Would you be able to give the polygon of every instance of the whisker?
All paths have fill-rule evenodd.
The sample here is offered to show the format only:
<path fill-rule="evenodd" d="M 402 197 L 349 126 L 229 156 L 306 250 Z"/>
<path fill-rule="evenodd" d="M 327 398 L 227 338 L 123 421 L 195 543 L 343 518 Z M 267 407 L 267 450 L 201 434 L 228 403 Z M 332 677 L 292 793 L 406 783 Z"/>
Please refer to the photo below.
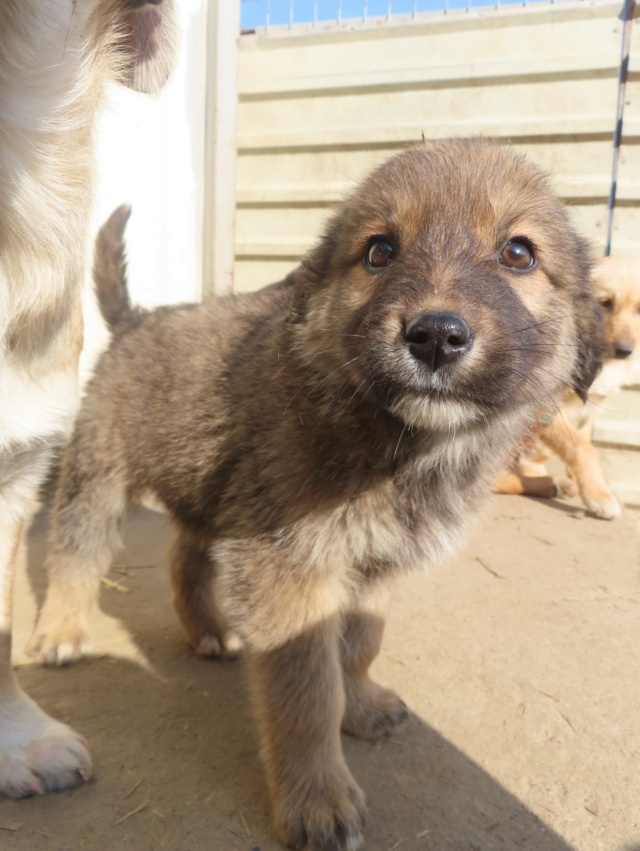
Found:
<path fill-rule="evenodd" d="M 323 379 L 313 386 L 308 394 L 305 398 L 305 402 L 310 397 L 312 393 L 334 374 L 360 358 L 356 355 L 355 357 L 343 364 L 342 365 L 326 375 Z M 284 416 L 298 394 L 305 388 L 303 384 L 293 395 L 283 410 L 283 416 Z"/>
<path fill-rule="evenodd" d="M 551 318 L 525 327 L 517 330 L 511 333 L 520 333 L 532 329 L 537 328 L 552 322 L 557 322 L 566 319 L 567 314 Z"/>
<path fill-rule="evenodd" d="M 337 348 L 333 348 L 329 349 L 321 350 L 314 352 L 311 358 L 312 359 L 322 354 L 326 353 L 341 352 L 343 348 L 339 347 Z"/>
<path fill-rule="evenodd" d="M 392 460 L 395 460 L 401 441 L 404 434 L 407 428 L 407 424 L 405 423 L 402 430 L 395 449 Z"/>
<path fill-rule="evenodd" d="M 535 352 L 543 354 L 554 354 L 553 349 L 544 348 L 538 345 L 526 346 L 500 350 L 495 351 L 494 354 L 503 354 L 523 351 L 526 352 Z M 567 357 L 569 356 L 557 355 L 566 361 L 574 360 Z"/>
<path fill-rule="evenodd" d="M 329 373 L 319 382 L 313 387 L 311 389 L 309 393 L 305 398 L 305 401 L 309 399 L 313 392 L 316 390 L 333 375 L 346 367 L 355 361 L 359 359 L 359 356 L 356 356 L 339 367 Z"/>
<path fill-rule="evenodd" d="M 360 384 L 356 389 L 348 401 L 346 407 L 348 408 L 350 404 L 353 400 L 359 391 L 362 386 L 366 381 L 366 379 L 363 379 L 363 380 Z"/>
<path fill-rule="evenodd" d="M 597 402 L 588 396 L 586 404 L 590 404 L 608 413 L 618 414 L 618 415 L 627 413 L 627 411 L 611 409 Z"/>
<path fill-rule="evenodd" d="M 574 348 L 579 349 L 581 345 L 577 344 L 546 343 L 540 341 L 527 345 L 500 350 L 499 353 L 517 351 L 540 350 L 546 350 L 552 352 L 558 348 Z"/>
<path fill-rule="evenodd" d="M 576 448 L 571 431 L 562 411 L 558 403 L 540 383 L 538 379 L 530 375 L 523 376 L 521 373 L 521 377 L 526 381 L 535 381 L 538 386 L 543 392 L 543 393 L 551 403 L 558 413 L 571 440 L 575 454 Z"/>

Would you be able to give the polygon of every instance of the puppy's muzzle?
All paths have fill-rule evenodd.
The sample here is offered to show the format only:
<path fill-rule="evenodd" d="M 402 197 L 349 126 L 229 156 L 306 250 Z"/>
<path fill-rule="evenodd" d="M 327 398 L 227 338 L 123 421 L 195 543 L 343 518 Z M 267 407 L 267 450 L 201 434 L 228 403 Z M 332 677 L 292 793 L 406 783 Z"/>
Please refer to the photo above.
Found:
<path fill-rule="evenodd" d="M 471 349 L 473 342 L 472 332 L 462 318 L 458 314 L 421 311 L 408 320 L 405 327 L 405 340 L 412 356 L 423 363 L 433 372 L 445 365 L 455 362 Z"/>

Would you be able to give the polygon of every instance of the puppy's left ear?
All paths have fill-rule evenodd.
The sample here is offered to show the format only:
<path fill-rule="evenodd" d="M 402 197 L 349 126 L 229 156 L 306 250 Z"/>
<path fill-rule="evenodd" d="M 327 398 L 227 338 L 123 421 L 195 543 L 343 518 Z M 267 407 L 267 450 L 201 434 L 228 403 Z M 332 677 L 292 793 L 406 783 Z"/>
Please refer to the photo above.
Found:
<path fill-rule="evenodd" d="M 586 401 L 589 389 L 602 367 L 606 352 L 606 343 L 604 335 L 604 313 L 601 306 L 590 291 L 583 294 L 577 306 L 576 312 L 577 326 L 577 359 L 572 378 L 573 389 L 583 401 Z"/>
<path fill-rule="evenodd" d="M 103 5 L 100 14 L 103 32 L 111 30 L 113 41 L 112 48 L 117 58 L 117 79 L 128 87 L 137 91 L 150 94 L 158 92 L 168 80 L 175 65 L 178 53 L 179 35 L 174 0 L 111 0 Z"/>

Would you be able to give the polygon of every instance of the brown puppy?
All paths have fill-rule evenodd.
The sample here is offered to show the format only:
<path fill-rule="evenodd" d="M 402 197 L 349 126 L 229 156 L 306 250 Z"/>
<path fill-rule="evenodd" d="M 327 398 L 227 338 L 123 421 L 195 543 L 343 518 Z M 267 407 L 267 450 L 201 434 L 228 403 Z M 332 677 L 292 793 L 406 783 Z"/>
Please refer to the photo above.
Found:
<path fill-rule="evenodd" d="M 605 257 L 598 262 L 595 274 L 595 294 L 605 312 L 605 337 L 607 345 L 607 361 L 593 388 L 593 392 L 605 398 L 606 394 L 638 379 L 638 366 L 640 359 L 640 260 L 635 258 L 619 257 Z"/>
<path fill-rule="evenodd" d="M 40 483 L 46 475 L 55 448 L 68 437 L 78 404 L 77 369 L 83 334 L 81 300 L 86 261 L 87 236 L 94 172 L 94 124 L 103 102 L 107 83 L 116 80 L 139 91 L 156 91 L 165 83 L 174 63 L 177 45 L 173 0 L 0 0 L 0 794 L 14 797 L 67 787 L 91 775 L 91 762 L 84 740 L 64 725 L 49 717 L 18 687 L 11 665 L 12 576 L 19 545 L 28 525 Z"/>
<path fill-rule="evenodd" d="M 171 566 L 177 610 L 194 647 L 226 650 L 230 630 L 243 638 L 278 836 L 296 849 L 355 849 L 361 846 L 364 799 L 341 754 L 340 731 L 371 739 L 389 732 L 408 716 L 402 700 L 369 680 L 368 669 L 381 647 L 387 581 L 425 566 L 458 547 L 505 458 L 521 440 L 538 408 L 569 386 L 588 387 L 598 359 L 588 253 L 540 171 L 507 148 L 477 139 L 432 143 L 402 153 L 375 171 L 329 221 L 322 239 L 286 281 L 259 292 L 198 305 L 129 312 L 124 287 L 103 295 L 104 310 L 115 329 L 111 346 L 99 362 L 63 460 L 53 518 L 49 593 L 31 646 L 35 656 L 54 664 L 82 655 L 91 609 L 115 548 L 127 497 L 151 490 L 166 505 L 178 529 Z M 127 212 L 110 224 L 118 234 Z"/>
<path fill-rule="evenodd" d="M 596 450 L 591 441 L 595 408 L 587 404 L 569 389 L 564 395 L 559 409 L 551 422 L 542 424 L 536 431 L 535 436 L 498 480 L 496 491 L 503 493 L 519 493 L 547 497 L 554 496 L 559 489 L 571 495 L 579 492 L 587 508 L 603 519 L 613 519 L 620 515 L 620 505 L 607 484 L 600 467 Z M 640 261 L 632 258 L 605 257 L 599 261 L 595 270 L 595 296 L 603 309 L 606 356 L 604 367 L 589 391 L 588 400 L 601 408 L 608 394 L 637 379 L 637 370 L 640 357 Z M 553 452 L 565 463 L 571 481 L 561 480 L 557 485 L 548 474 L 543 464 Z"/>

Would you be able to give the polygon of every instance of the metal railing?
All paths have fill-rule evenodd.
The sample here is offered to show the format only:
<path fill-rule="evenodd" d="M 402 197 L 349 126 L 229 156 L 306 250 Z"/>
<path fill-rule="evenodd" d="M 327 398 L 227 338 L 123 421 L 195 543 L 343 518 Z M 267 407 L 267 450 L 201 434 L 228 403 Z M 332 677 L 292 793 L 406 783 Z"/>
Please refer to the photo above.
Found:
<path fill-rule="evenodd" d="M 423 13 L 436 12 L 445 13 L 456 10 L 468 11 L 479 8 L 496 8 L 507 5 L 525 6 L 540 3 L 554 3 L 554 0 L 241 0 L 241 26 L 243 30 L 281 26 L 292 28 L 299 24 L 314 26 L 340 25 L 345 22 L 391 19 L 395 17 L 415 17 Z"/>

